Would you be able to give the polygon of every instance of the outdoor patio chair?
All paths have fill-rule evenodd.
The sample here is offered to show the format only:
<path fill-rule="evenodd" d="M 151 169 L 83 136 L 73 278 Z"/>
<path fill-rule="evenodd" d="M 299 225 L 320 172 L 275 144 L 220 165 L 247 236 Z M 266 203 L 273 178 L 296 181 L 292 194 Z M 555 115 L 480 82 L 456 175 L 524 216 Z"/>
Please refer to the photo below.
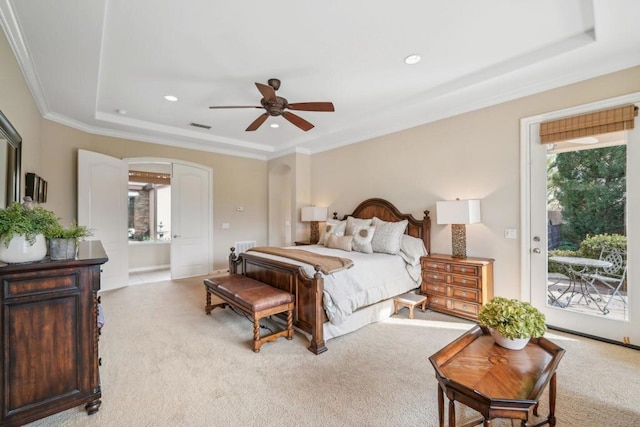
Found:
<path fill-rule="evenodd" d="M 559 285 L 569 286 L 570 281 L 571 279 L 566 275 L 562 273 L 558 272 L 548 272 L 547 277 L 547 287 L 548 301 L 549 305 L 565 308 L 569 303 L 562 303 L 559 298 L 563 295 L 562 291 L 558 297 L 553 292 L 553 287 Z M 556 288 L 557 292 L 561 290 Z"/>
<path fill-rule="evenodd" d="M 606 247 L 602 249 L 599 259 L 611 263 L 611 267 L 601 268 L 592 273 L 584 274 L 581 277 L 597 294 L 601 301 L 605 303 L 601 310 L 605 314 L 609 313 L 608 307 L 614 297 L 618 296 L 626 307 L 627 302 L 621 291 L 626 281 L 627 263 L 626 251 L 616 248 L 608 248 Z M 603 295 L 602 287 L 607 294 Z"/>

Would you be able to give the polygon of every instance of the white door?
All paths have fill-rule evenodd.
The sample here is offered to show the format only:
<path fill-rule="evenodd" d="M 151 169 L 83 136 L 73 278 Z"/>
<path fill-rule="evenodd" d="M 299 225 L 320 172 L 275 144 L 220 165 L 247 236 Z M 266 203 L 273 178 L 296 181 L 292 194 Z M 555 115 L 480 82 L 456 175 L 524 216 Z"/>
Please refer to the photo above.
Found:
<path fill-rule="evenodd" d="M 555 327 L 617 342 L 625 342 L 640 346 L 640 319 L 637 315 L 640 311 L 640 301 L 636 276 L 633 270 L 628 271 L 628 306 L 629 316 L 625 319 L 608 317 L 600 313 L 586 313 L 555 306 L 549 299 L 547 293 L 548 268 L 547 241 L 547 145 L 540 144 L 539 133 L 539 123 L 547 120 L 609 108 L 624 103 L 617 99 L 581 107 L 570 111 L 558 112 L 522 120 L 523 157 L 522 166 L 523 195 L 523 231 L 523 298 L 529 293 L 532 304 L 540 309 L 545 313 L 548 325 Z M 627 216 L 628 263 L 630 270 L 640 254 L 636 251 L 640 238 L 640 226 L 630 218 L 637 218 L 640 213 L 640 173 L 635 171 L 640 171 L 640 128 L 627 133 Z"/>
<path fill-rule="evenodd" d="M 100 240 L 109 258 L 102 268 L 101 285 L 102 290 L 114 289 L 128 285 L 128 265 L 127 206 L 128 166 L 123 160 L 97 153 L 79 149 L 78 156 L 78 224 L 86 226 L 93 231 L 93 235 L 90 239 Z"/>
<path fill-rule="evenodd" d="M 211 170 L 178 163 L 173 163 L 171 180 L 172 202 L 171 278 L 179 278 L 210 274 L 212 270 L 212 244 L 212 206 L 210 200 L 211 184 Z"/>

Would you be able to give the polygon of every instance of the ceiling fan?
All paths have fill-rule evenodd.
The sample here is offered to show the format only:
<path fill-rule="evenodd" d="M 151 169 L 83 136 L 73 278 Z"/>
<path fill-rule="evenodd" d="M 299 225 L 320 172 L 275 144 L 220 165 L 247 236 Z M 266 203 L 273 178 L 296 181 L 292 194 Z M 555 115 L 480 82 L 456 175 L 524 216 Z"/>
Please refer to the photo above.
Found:
<path fill-rule="evenodd" d="M 261 115 L 244 130 L 249 131 L 254 131 L 260 127 L 266 120 L 270 116 L 281 116 L 296 126 L 304 131 L 308 131 L 315 126 L 294 113 L 285 110 L 287 109 L 292 110 L 326 112 L 331 112 L 335 111 L 332 102 L 316 102 L 288 103 L 287 99 L 276 95 L 281 83 L 279 79 L 272 78 L 268 80 L 268 86 L 257 82 L 255 84 L 263 97 L 260 102 L 262 106 L 211 106 L 210 109 L 236 108 L 262 108 L 267 111 Z"/>

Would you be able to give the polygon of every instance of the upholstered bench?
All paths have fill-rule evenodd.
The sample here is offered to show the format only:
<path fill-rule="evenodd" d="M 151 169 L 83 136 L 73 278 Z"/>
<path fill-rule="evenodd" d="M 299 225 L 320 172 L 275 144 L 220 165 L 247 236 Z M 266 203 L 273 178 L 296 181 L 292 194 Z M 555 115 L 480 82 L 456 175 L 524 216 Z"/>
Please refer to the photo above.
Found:
<path fill-rule="evenodd" d="M 214 308 L 219 307 L 225 308 L 228 304 L 253 318 L 254 325 L 253 330 L 254 334 L 253 347 L 253 352 L 259 352 L 262 345 L 266 342 L 274 341 L 283 336 L 290 340 L 293 338 L 293 324 L 292 313 L 294 306 L 293 295 L 289 293 L 243 275 L 233 274 L 227 276 L 205 279 L 204 283 L 206 291 L 206 302 L 205 311 L 208 316 Z M 260 330 L 260 319 L 269 316 L 286 312 L 287 318 L 286 329 L 261 337 Z M 211 305 L 211 294 L 213 294 L 222 299 L 223 303 Z"/>

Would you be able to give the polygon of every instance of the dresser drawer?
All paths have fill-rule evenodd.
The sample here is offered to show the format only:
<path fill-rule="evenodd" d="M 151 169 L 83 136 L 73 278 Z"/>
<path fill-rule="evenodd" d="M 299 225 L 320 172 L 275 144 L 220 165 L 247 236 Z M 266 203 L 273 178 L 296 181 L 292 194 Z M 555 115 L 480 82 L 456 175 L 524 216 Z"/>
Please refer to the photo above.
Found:
<path fill-rule="evenodd" d="M 479 268 L 475 266 L 468 265 L 452 264 L 450 270 L 453 273 L 466 275 L 473 276 L 478 276 L 479 274 Z"/>
<path fill-rule="evenodd" d="M 448 271 L 447 267 L 449 263 L 438 261 L 434 261 L 422 259 L 422 268 L 425 269 L 437 271 Z"/>
<path fill-rule="evenodd" d="M 447 295 L 447 289 L 448 287 L 440 283 L 427 282 L 425 285 L 426 290 L 429 295 L 432 294 L 437 294 L 445 296 Z"/>
<path fill-rule="evenodd" d="M 476 289 L 470 289 L 454 287 L 449 287 L 450 291 L 447 295 L 454 298 L 470 302 L 482 302 L 480 297 L 481 293 Z"/>
<path fill-rule="evenodd" d="M 427 282 L 432 282 L 447 283 L 449 282 L 448 277 L 449 279 L 449 275 L 447 274 L 435 271 L 424 271 L 423 274 L 423 279 Z"/>
<path fill-rule="evenodd" d="M 473 288 L 477 288 L 479 283 L 479 282 L 478 278 L 474 277 L 452 275 L 451 278 L 450 283 L 454 285 L 468 287 Z"/>
<path fill-rule="evenodd" d="M 447 298 L 440 296 L 429 295 L 428 298 L 428 306 L 432 308 L 437 310 L 440 309 L 447 309 Z"/>
<path fill-rule="evenodd" d="M 455 312 L 465 316 L 471 316 L 477 318 L 480 306 L 479 304 L 473 303 L 457 300 L 452 299 L 448 308 Z"/>

